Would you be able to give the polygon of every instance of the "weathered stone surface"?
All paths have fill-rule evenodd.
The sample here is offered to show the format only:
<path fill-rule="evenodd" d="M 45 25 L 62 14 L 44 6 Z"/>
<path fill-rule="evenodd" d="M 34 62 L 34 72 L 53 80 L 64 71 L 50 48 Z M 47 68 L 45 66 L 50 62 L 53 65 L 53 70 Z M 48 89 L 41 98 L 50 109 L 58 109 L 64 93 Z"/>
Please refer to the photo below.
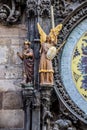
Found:
<path fill-rule="evenodd" d="M 3 92 L 3 98 L 2 109 L 19 109 L 23 107 L 22 100 L 21 92 L 19 90 L 18 92 L 14 91 L 9 91 L 7 92 Z"/>
<path fill-rule="evenodd" d="M 19 30 L 20 31 L 19 34 L 20 39 L 22 36 L 23 38 L 27 36 L 24 34 L 27 32 L 23 30 Z M 25 33 L 24 33 L 24 32 L 25 32 Z"/>
<path fill-rule="evenodd" d="M 12 80 L 8 79 L 9 80 L 2 79 L 4 80 L 0 80 L 0 92 L 5 91 L 17 91 L 21 90 L 21 87 L 19 87 L 20 83 L 21 82 L 17 79 L 10 79 Z M 21 80 L 21 79 L 20 78 L 20 80 Z"/>
<path fill-rule="evenodd" d="M 0 37 L 6 37 L 7 38 L 8 37 L 13 38 L 11 37 L 17 38 L 21 37 L 25 37 L 25 35 L 27 32 L 26 26 L 24 25 L 16 25 L 14 26 L 10 27 L 12 28 L 4 26 L 0 26 Z"/>
<path fill-rule="evenodd" d="M 18 56 L 17 55 L 17 51 L 22 52 L 22 49 L 23 43 L 26 37 L 27 31 L 26 27 L 27 26 L 19 24 L 21 25 L 17 25 L 9 27 L 0 25 L 0 92 L 3 91 L 13 90 L 12 91 L 20 90 L 20 88 L 16 85 L 19 85 L 19 80 L 22 79 L 22 70 L 23 72 L 22 66 L 22 62 Z M 13 83 L 15 82 L 16 84 Z"/>
<path fill-rule="evenodd" d="M 21 110 L 0 110 L 0 128 L 23 128 L 24 126 L 24 112 Z"/>
<path fill-rule="evenodd" d="M 5 69 L 4 65 L 0 65 L 0 79 L 3 79 L 5 74 Z"/>
<path fill-rule="evenodd" d="M 17 55 L 17 51 L 22 52 L 22 49 L 23 43 L 26 38 L 27 30 L 25 25 L 17 25 L 10 27 L 8 27 L 0 25 L 0 128 L 6 129 L 16 128 L 21 128 L 21 130 L 24 126 L 24 112 L 20 109 L 23 107 L 21 95 L 20 91 L 21 91 L 20 83 L 22 79 L 22 70 L 23 72 L 22 66 L 22 62 Z"/>
<path fill-rule="evenodd" d="M 4 93 L 0 92 L 0 109 L 2 109 L 2 98 L 3 94 Z"/>
<path fill-rule="evenodd" d="M 7 129 L 4 128 L 0 128 L 0 130 L 24 130 L 24 128 L 5 128 Z"/>
<path fill-rule="evenodd" d="M 16 27 L 12 28 L 14 27 L 11 28 L 2 26 L 0 26 L 0 37 L 18 37 L 19 35 L 19 29 Z"/>
<path fill-rule="evenodd" d="M 26 39 L 26 37 L 22 37 L 20 38 L 12 38 L 11 40 L 11 44 L 14 45 L 23 45 L 23 44 Z"/>
<path fill-rule="evenodd" d="M 22 66 L 23 65 L 16 66 L 18 65 L 11 65 L 13 66 L 7 65 L 0 65 L 0 78 L 3 79 L 15 79 L 22 78 L 22 69 L 23 71 Z"/>
<path fill-rule="evenodd" d="M 11 39 L 9 38 L 7 38 L 3 37 L 5 38 L 0 38 L 0 45 L 7 45 L 11 44 Z"/>
<path fill-rule="evenodd" d="M 16 39 L 15 38 L 11 39 L 12 46 L 13 45 L 18 45 L 20 43 L 19 40 L 20 39 Z"/>
<path fill-rule="evenodd" d="M 0 64 L 4 64 L 7 63 L 8 59 L 9 50 L 7 46 L 0 46 Z"/>
<path fill-rule="evenodd" d="M 14 78 L 15 79 L 23 77 L 22 76 L 22 70 L 21 66 L 17 67 L 19 66 L 8 66 L 7 70 L 6 68 L 5 79 L 13 79 Z"/>
<path fill-rule="evenodd" d="M 20 26 L 19 24 L 19 36 L 23 38 L 27 37 L 27 27 L 26 26 L 21 24 Z M 26 35 L 25 36 L 25 34 L 26 34 Z"/>
<path fill-rule="evenodd" d="M 12 45 L 11 48 L 10 60 L 12 64 L 21 64 L 22 62 L 22 60 L 17 56 L 17 52 L 23 53 L 22 52 L 22 44 L 20 45 Z"/>

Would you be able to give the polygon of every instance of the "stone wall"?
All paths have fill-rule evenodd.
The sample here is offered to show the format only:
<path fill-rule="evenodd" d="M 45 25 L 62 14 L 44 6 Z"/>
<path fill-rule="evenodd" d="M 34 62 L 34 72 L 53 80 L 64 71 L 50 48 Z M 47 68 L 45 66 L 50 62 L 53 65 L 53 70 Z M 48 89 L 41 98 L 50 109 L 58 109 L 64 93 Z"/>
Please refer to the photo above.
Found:
<path fill-rule="evenodd" d="M 17 56 L 17 51 L 23 52 L 22 51 L 22 49 L 23 43 L 26 37 L 27 31 L 25 25 L 19 25 L 8 27 L 0 25 L 0 128 L 23 128 L 24 126 L 24 113 L 22 109 L 23 106 L 21 94 L 20 82 L 22 78 L 22 64 L 21 60 Z"/>

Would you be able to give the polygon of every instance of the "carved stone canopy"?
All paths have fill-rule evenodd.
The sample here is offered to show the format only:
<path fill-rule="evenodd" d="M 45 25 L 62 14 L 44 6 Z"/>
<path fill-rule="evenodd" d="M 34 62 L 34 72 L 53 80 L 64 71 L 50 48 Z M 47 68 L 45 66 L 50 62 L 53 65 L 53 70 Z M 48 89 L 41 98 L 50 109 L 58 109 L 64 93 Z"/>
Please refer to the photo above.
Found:
<path fill-rule="evenodd" d="M 5 1 L 0 0 L 0 22 L 4 23 L 5 24 L 12 24 L 18 22 L 19 19 L 21 15 L 21 9 L 22 5 L 25 5 L 24 1 L 25 2 L 24 0 L 3 0 Z"/>
<path fill-rule="evenodd" d="M 27 16 L 30 17 L 33 15 L 34 16 L 47 17 L 45 16 L 49 17 L 50 15 L 50 6 L 51 4 L 50 0 L 46 0 L 38 1 L 38 2 L 34 0 L 30 1 L 32 0 L 27 0 L 26 4 L 27 2 Z"/>

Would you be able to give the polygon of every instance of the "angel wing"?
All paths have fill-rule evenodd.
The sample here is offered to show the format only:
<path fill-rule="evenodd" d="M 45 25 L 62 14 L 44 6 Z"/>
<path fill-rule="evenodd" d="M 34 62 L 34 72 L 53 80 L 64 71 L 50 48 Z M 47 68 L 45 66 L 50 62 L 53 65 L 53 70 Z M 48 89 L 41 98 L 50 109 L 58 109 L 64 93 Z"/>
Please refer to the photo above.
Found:
<path fill-rule="evenodd" d="M 46 41 L 46 37 L 47 35 L 46 34 L 41 27 L 39 23 L 37 23 L 38 30 L 40 35 L 40 42 L 43 43 Z"/>
<path fill-rule="evenodd" d="M 50 39 L 56 43 L 57 41 L 57 37 L 59 34 L 61 30 L 63 25 L 61 24 L 60 24 L 55 27 L 56 28 L 51 29 L 50 34 L 49 32 L 49 36 L 52 38 Z"/>

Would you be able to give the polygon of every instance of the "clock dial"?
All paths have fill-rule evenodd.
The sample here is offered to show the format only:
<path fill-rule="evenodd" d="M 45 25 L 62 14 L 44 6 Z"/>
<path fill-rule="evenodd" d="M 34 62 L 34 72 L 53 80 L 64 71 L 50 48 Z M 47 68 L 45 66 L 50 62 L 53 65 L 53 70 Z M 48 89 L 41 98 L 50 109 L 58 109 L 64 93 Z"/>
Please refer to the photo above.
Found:
<path fill-rule="evenodd" d="M 79 92 L 83 97 L 86 101 L 87 99 L 87 32 L 85 32 L 81 37 L 77 43 L 75 47 L 72 59 L 72 72 L 73 78 L 75 82 L 76 87 Z"/>
<path fill-rule="evenodd" d="M 76 26 L 70 34 L 68 38 L 62 51 L 61 58 L 61 63 L 60 67 L 61 79 L 64 86 L 71 99 L 80 109 L 86 113 L 87 113 L 87 35 L 87 19 L 85 19 Z"/>

